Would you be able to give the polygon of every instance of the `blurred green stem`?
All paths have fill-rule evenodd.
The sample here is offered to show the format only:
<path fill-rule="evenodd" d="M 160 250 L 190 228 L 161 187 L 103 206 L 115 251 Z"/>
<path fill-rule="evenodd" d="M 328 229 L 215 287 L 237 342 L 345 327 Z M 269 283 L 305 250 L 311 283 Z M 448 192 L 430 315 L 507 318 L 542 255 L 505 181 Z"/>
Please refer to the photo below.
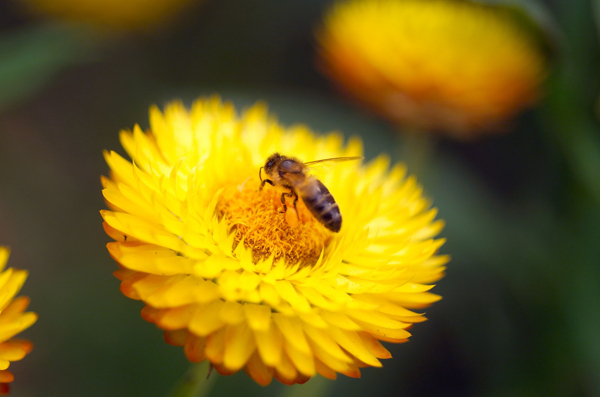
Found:
<path fill-rule="evenodd" d="M 586 1 L 574 1 L 556 4 L 565 22 L 563 29 L 565 40 L 562 55 L 555 66 L 555 72 L 550 82 L 551 87 L 549 91 L 552 95 L 548 99 L 547 114 L 552 123 L 548 129 L 553 132 L 560 147 L 574 176 L 597 203 L 600 203 L 600 142 L 597 123 L 592 117 L 592 109 L 598 93 L 593 91 L 590 98 L 590 82 L 595 81 L 598 64 L 592 54 L 597 53 L 598 43 L 590 38 L 590 32 L 596 30 L 590 17 L 591 5 Z"/>
<path fill-rule="evenodd" d="M 184 375 L 174 386 L 168 395 L 168 397 L 199 397 L 208 396 L 212 388 L 213 384 L 217 378 L 217 374 L 213 373 L 208 376 L 209 372 L 209 364 L 207 359 L 206 361 L 196 364 L 192 364 L 188 371 Z"/>
<path fill-rule="evenodd" d="M 307 396 L 314 397 L 321 397 L 326 396 L 333 383 L 332 381 L 321 376 L 315 376 L 306 383 L 302 385 L 297 385 L 286 387 L 283 390 L 278 397 L 303 397 Z"/>
<path fill-rule="evenodd" d="M 587 192 L 592 196 L 597 203 L 600 203 L 600 142 L 597 135 L 598 131 L 590 120 L 583 120 L 579 119 L 570 123 L 563 120 L 564 124 L 559 126 L 555 132 L 556 137 L 574 176 L 584 187 Z"/>

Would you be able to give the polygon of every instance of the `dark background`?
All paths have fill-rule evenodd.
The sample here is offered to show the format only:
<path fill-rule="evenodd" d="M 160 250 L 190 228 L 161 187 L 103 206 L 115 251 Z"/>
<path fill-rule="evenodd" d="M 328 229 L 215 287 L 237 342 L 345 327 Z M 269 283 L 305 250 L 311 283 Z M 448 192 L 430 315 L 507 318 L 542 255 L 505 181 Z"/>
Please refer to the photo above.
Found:
<path fill-rule="evenodd" d="M 313 33 L 328 2 L 292 0 L 208 0 L 188 7 L 174 24 L 146 32 L 102 32 L 24 13 L 17 1 L 0 3 L 0 244 L 12 247 L 8 265 L 31 271 L 22 293 L 31 297 L 31 309 L 39 314 L 39 321 L 21 335 L 36 344 L 32 353 L 9 368 L 16 375 L 13 396 L 164 396 L 189 366 L 181 349 L 163 343 L 162 332 L 140 318 L 141 303 L 124 298 L 112 273 L 117 267 L 108 254 L 99 210 L 104 208 L 99 177 L 108 172 L 101 153 L 105 149 L 121 151 L 117 131 L 138 124 L 147 129 L 147 107 L 181 97 L 187 104 L 199 96 L 215 93 L 243 108 L 264 99 L 283 124 L 305 123 L 318 132 L 338 131 L 363 137 L 367 159 L 386 151 L 396 161 L 406 161 L 447 223 L 443 252 L 453 256 L 446 275 L 433 290 L 445 298 L 427 310 L 428 321 L 415 327 L 409 344 L 387 345 L 395 358 L 384 361 L 384 367 L 364 369 L 362 379 L 340 378 L 327 384 L 329 396 L 599 396 L 600 390 L 600 136 L 595 112 L 598 93 L 599 47 L 594 2 L 578 0 L 538 3 L 553 23 L 547 27 L 556 49 L 552 73 L 545 87 L 546 97 L 537 107 L 517 117 L 510 134 L 486 137 L 473 142 L 458 142 L 442 137 L 436 138 L 424 163 L 407 149 L 411 143 L 397 128 L 351 104 L 316 70 Z M 286 388 L 276 382 L 264 389 L 242 374 L 217 379 L 211 396 L 301 394 L 311 384 Z"/>

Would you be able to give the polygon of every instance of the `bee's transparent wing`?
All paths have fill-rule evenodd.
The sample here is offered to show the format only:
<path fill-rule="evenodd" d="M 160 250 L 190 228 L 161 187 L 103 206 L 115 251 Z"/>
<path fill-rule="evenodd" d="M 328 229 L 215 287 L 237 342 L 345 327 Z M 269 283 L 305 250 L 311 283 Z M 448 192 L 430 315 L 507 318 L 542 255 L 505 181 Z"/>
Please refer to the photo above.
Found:
<path fill-rule="evenodd" d="M 348 157 L 341 157 L 322 159 L 303 163 L 311 167 L 315 164 L 329 162 L 341 162 L 346 161 L 361 160 L 365 158 L 362 156 L 352 156 Z"/>
<path fill-rule="evenodd" d="M 334 163 L 348 161 L 352 161 L 361 160 L 365 158 L 361 156 L 353 156 L 349 157 L 341 157 L 322 159 L 303 163 L 310 169 L 311 174 L 318 174 L 326 172 Z"/>

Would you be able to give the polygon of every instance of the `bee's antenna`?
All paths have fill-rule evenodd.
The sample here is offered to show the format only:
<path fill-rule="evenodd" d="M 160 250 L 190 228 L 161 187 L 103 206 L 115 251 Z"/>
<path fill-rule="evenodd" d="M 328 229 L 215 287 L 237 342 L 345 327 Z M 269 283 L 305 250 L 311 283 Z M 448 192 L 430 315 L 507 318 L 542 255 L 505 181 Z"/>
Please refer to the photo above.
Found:
<path fill-rule="evenodd" d="M 262 183 L 262 169 L 265 167 L 260 167 L 259 170 L 259 178 Z"/>

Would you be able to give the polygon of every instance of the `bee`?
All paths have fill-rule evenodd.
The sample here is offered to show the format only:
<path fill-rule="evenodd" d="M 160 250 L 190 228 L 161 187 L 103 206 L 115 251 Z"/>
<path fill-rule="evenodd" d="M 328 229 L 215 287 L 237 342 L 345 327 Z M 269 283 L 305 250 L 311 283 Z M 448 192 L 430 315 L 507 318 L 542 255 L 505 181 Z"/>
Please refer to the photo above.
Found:
<path fill-rule="evenodd" d="M 313 164 L 331 161 L 338 161 L 359 160 L 364 157 L 343 157 L 324 159 L 305 163 L 295 158 L 274 153 L 266 161 L 265 165 L 259 169 L 259 177 L 261 181 L 260 190 L 267 183 L 273 186 L 280 186 L 290 190 L 281 195 L 284 212 L 287 212 L 286 197 L 294 198 L 293 204 L 295 210 L 297 202 L 300 197 L 314 217 L 327 228 L 334 232 L 339 232 L 342 224 L 342 217 L 337 203 L 325 185 L 315 177 L 308 174 L 308 166 Z M 262 173 L 263 168 L 269 179 L 262 179 Z"/>

